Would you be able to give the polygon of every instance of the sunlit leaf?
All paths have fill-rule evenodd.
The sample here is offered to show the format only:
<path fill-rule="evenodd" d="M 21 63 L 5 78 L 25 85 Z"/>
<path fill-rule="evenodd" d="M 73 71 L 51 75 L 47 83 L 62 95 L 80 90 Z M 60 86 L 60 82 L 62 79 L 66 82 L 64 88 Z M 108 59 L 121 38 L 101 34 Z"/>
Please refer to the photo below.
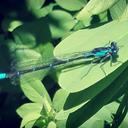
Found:
<path fill-rule="evenodd" d="M 40 113 L 42 109 L 43 105 L 44 104 L 34 103 L 29 103 L 25 104 L 21 106 L 17 109 L 17 112 L 22 118 L 29 114 L 33 112 L 38 113 Z"/>
<path fill-rule="evenodd" d="M 127 19 L 128 17 L 128 5 L 127 5 L 121 17 L 121 19 Z"/>
<path fill-rule="evenodd" d="M 32 121 L 37 120 L 41 115 L 38 113 L 33 112 L 24 117 L 21 123 L 21 124 L 20 128 L 22 128 L 26 125 L 28 125 L 26 124 Z"/>
<path fill-rule="evenodd" d="M 68 37 L 62 41 L 60 43 L 55 49 L 53 54 L 57 57 L 67 54 L 70 54 L 75 52 L 86 51 L 94 49 L 96 47 L 101 47 L 108 43 L 110 41 L 116 41 L 118 46 L 122 46 L 120 49 L 118 55 L 119 53 L 118 61 L 120 61 L 120 63 L 118 62 L 112 66 L 110 66 L 110 62 L 109 61 L 103 66 L 104 70 L 107 75 L 107 77 L 105 77 L 105 75 L 101 69 L 99 64 L 91 69 L 87 75 L 83 78 L 82 79 L 83 75 L 87 73 L 90 67 L 91 66 L 87 64 L 85 65 L 76 66 L 69 69 L 66 69 L 61 72 L 59 79 L 59 83 L 62 88 L 70 92 L 74 92 L 82 90 L 87 88 L 98 82 L 100 82 L 103 87 L 106 88 L 122 71 L 126 68 L 124 67 L 118 71 L 118 67 L 123 63 L 127 61 L 128 57 L 127 53 L 125 52 L 128 44 L 127 41 L 127 37 L 128 39 L 127 33 L 128 21 L 125 21 L 121 22 L 115 21 L 99 27 L 91 29 L 87 29 L 78 31 L 72 34 Z M 116 70 L 115 74 L 113 71 L 115 71 Z"/>
<path fill-rule="evenodd" d="M 45 103 L 48 108 L 50 108 L 50 105 L 51 101 L 49 96 L 45 88 L 41 82 L 42 81 L 35 79 L 37 78 L 33 79 L 35 78 L 32 79 L 32 76 L 30 77 L 31 81 L 27 80 L 27 77 L 29 80 L 29 74 L 28 76 L 23 76 L 25 77 L 21 78 L 20 82 L 21 80 L 21 87 L 24 93 L 27 97 L 28 98 L 32 101 L 38 103 L 43 103 L 41 102 Z"/>
<path fill-rule="evenodd" d="M 118 103 L 114 102 L 105 106 L 98 112 L 88 120 L 84 124 L 79 127 L 82 128 L 86 128 L 84 127 L 90 128 L 94 128 L 92 127 L 99 128 L 103 128 L 105 124 L 105 121 L 109 123 L 111 123 L 112 119 L 112 113 L 115 113 L 118 106 Z"/>
<path fill-rule="evenodd" d="M 52 121 L 48 124 L 48 127 L 46 128 L 57 128 L 56 123 Z"/>
<path fill-rule="evenodd" d="M 56 111 L 60 111 L 63 107 L 66 100 L 69 94 L 68 92 L 62 89 L 61 89 L 57 91 L 53 99 L 53 104 L 54 108 Z"/>
<path fill-rule="evenodd" d="M 85 122 L 91 117 L 95 114 L 105 105 L 109 103 L 114 95 L 120 90 L 121 86 L 123 86 L 122 82 L 120 81 L 124 78 L 122 77 L 125 76 L 128 72 L 128 67 L 123 73 L 124 73 L 123 75 L 121 74 L 119 77 L 118 81 L 116 83 L 116 80 L 108 87 L 105 89 L 103 91 L 93 98 L 88 102 L 80 108 L 74 112 L 70 114 L 67 122 L 67 126 L 69 127 L 70 125 L 74 127 L 78 127 L 79 126 Z M 123 82 L 126 82 L 128 79 L 126 78 L 125 77 Z M 76 123 L 76 118 L 74 117 L 78 117 L 77 121 Z M 84 113 L 85 115 L 82 114 Z M 81 117 L 83 118 L 80 118 Z"/>

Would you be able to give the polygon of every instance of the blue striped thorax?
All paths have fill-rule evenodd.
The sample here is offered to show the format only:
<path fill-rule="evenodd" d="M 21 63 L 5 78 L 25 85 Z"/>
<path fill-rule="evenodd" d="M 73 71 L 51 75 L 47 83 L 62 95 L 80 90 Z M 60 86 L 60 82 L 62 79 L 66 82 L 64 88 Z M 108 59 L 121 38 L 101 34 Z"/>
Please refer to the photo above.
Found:
<path fill-rule="evenodd" d="M 107 47 L 103 47 L 95 48 L 92 50 L 92 52 L 95 58 L 96 57 L 105 57 L 107 55 L 113 56 L 111 57 L 117 56 L 117 54 L 119 50 L 119 48 L 117 46 L 116 42 L 111 42 L 111 45 Z"/>

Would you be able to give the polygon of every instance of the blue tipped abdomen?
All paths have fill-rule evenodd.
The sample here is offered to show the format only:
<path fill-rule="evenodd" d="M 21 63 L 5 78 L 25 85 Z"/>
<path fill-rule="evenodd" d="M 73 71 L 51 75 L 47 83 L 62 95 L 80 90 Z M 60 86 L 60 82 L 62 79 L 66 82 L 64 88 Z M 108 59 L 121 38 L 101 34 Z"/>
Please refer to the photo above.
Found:
<path fill-rule="evenodd" d="M 0 79 L 4 79 L 7 78 L 7 74 L 5 73 L 0 73 Z"/>

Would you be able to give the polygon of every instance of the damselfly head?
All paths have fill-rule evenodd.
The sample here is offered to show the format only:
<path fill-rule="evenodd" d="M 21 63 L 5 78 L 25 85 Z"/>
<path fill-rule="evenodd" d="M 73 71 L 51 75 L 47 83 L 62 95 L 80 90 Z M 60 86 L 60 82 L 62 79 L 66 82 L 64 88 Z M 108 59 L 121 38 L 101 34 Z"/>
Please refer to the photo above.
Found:
<path fill-rule="evenodd" d="M 112 54 L 113 56 L 117 55 L 118 51 L 119 51 L 119 47 L 117 46 L 117 42 L 113 41 L 112 43 L 111 41 L 111 46 Z"/>

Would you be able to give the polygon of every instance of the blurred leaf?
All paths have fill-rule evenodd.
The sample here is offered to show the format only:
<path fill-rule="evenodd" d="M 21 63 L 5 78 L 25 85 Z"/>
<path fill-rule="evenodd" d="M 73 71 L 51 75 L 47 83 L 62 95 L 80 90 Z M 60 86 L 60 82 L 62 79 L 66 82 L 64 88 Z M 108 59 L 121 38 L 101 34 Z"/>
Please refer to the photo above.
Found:
<path fill-rule="evenodd" d="M 13 67 L 16 69 L 14 70 L 22 70 L 41 64 L 49 58 L 52 58 L 53 54 L 52 55 L 53 47 L 50 43 L 50 39 L 51 41 L 49 30 L 47 25 L 48 25 L 45 19 L 40 19 L 31 23 L 27 23 L 21 26 L 15 30 L 13 32 L 14 37 L 16 42 L 16 44 L 14 43 L 9 44 L 10 51 L 14 54 L 12 54 L 12 58 L 15 58 L 16 63 Z M 39 70 L 41 71 L 37 71 L 30 73 L 26 74 L 20 77 L 21 87 L 25 94 L 31 101 L 36 102 L 42 102 L 42 98 L 44 98 L 44 97 L 51 102 L 50 98 L 45 88 L 40 81 L 41 81 L 44 76 L 48 73 L 48 70 Z M 46 28 L 46 30 L 43 29 Z M 40 26 L 38 27 L 35 26 Z"/>
<path fill-rule="evenodd" d="M 34 15 L 39 18 L 41 17 L 45 17 L 47 15 L 54 10 L 52 9 L 57 5 L 52 3 L 48 5 L 43 7 L 44 8 L 34 10 Z"/>
<path fill-rule="evenodd" d="M 72 11 L 80 10 L 83 6 L 84 8 L 84 6 L 87 2 L 87 0 L 55 0 L 58 5 L 67 10 Z"/>
<path fill-rule="evenodd" d="M 33 0 L 26 0 L 26 5 L 28 9 L 29 10 L 40 9 L 43 5 L 45 1 L 46 0 L 35 0 L 37 1 Z"/>
<path fill-rule="evenodd" d="M 52 55 L 53 47 L 50 43 L 48 43 L 40 45 L 39 46 L 34 49 L 36 50 L 28 49 L 26 45 L 15 45 L 14 43 L 10 43 L 9 47 L 10 46 L 11 46 L 10 48 L 12 52 L 11 56 L 14 60 L 13 62 L 12 60 L 11 69 L 12 71 L 23 70 L 25 70 L 33 67 L 43 65 L 41 64 L 45 62 L 44 61 L 48 60 L 48 58 L 52 58 L 53 54 Z M 47 75 L 49 70 L 40 70 L 38 71 L 33 72 L 29 73 L 28 73 L 24 75 L 23 76 L 24 79 L 21 79 L 27 81 L 29 85 L 30 80 L 31 81 L 34 78 L 38 80 L 42 80 L 42 77 L 43 79 L 45 75 Z"/>
<path fill-rule="evenodd" d="M 66 128 L 66 120 L 57 120 L 56 125 L 57 123 L 58 128 Z"/>
<path fill-rule="evenodd" d="M 23 24 L 21 21 L 17 20 L 8 19 L 4 19 L 2 23 L 2 27 L 4 31 L 8 31 L 12 32 L 14 29 Z"/>
<path fill-rule="evenodd" d="M 120 19 L 122 16 L 125 10 L 126 10 L 127 4 L 126 0 L 119 0 L 115 5 L 110 8 L 110 12 L 113 20 L 118 19 Z"/>
<path fill-rule="evenodd" d="M 29 46 L 31 48 L 35 47 L 42 43 L 46 43 L 50 42 L 51 38 L 51 36 L 48 24 L 46 19 L 44 18 L 40 18 L 42 19 L 39 19 L 35 21 L 23 24 L 23 25 L 17 28 L 13 31 L 13 35 L 16 43 L 18 46 L 18 44 L 23 45 L 23 44 Z"/>
<path fill-rule="evenodd" d="M 56 123 L 52 121 L 48 124 L 48 127 L 46 128 L 57 128 Z"/>
<path fill-rule="evenodd" d="M 68 13 L 64 11 L 58 10 L 54 11 L 52 11 L 47 17 L 51 33 L 53 38 L 58 38 L 64 36 L 65 34 L 66 33 L 74 26 L 75 22 L 75 21 L 72 16 Z"/>
<path fill-rule="evenodd" d="M 21 116 L 19 117 L 23 117 L 22 118 L 33 112 L 38 113 L 40 113 L 42 109 L 43 105 L 44 104 L 36 103 L 27 103 L 21 106 L 17 109 L 17 113 Z"/>
<path fill-rule="evenodd" d="M 118 1 L 120 0 L 110 0 L 104 1 L 106 0 L 99 0 L 101 1 L 97 0 L 90 0 L 87 4 L 78 14 L 76 18 L 79 20 L 83 20 L 88 19 L 93 15 L 96 15 L 107 10 L 108 9 Z"/>
<path fill-rule="evenodd" d="M 101 69 L 99 64 L 92 68 L 87 75 L 83 78 L 82 79 L 83 75 L 87 73 L 90 67 L 91 66 L 87 64 L 85 65 L 81 65 L 73 67 L 68 69 L 62 70 L 62 71 L 59 78 L 59 85 L 64 89 L 70 92 L 76 92 L 81 90 L 86 89 L 96 83 L 100 82 L 100 86 L 101 84 L 105 89 L 125 68 L 124 66 L 122 69 L 118 70 L 118 68 L 120 65 L 128 60 L 127 53 L 125 52 L 128 44 L 127 41 L 127 37 L 128 39 L 127 33 L 128 21 L 119 22 L 115 21 L 102 26 L 101 26 L 97 28 L 89 29 L 84 29 L 76 32 L 72 34 L 68 37 L 62 41 L 60 43 L 54 50 L 54 56 L 58 57 L 67 54 L 72 54 L 76 52 L 84 51 L 88 51 L 93 49 L 96 47 L 101 47 L 103 46 L 110 41 L 116 41 L 118 46 L 122 46 L 119 51 L 119 56 L 118 61 L 123 62 L 121 63 L 117 62 L 112 65 L 114 66 L 110 66 L 110 62 L 108 61 L 103 67 L 107 75 L 107 78 Z M 98 36 L 102 34 L 102 37 Z M 117 71 L 114 73 L 115 69 Z"/>

